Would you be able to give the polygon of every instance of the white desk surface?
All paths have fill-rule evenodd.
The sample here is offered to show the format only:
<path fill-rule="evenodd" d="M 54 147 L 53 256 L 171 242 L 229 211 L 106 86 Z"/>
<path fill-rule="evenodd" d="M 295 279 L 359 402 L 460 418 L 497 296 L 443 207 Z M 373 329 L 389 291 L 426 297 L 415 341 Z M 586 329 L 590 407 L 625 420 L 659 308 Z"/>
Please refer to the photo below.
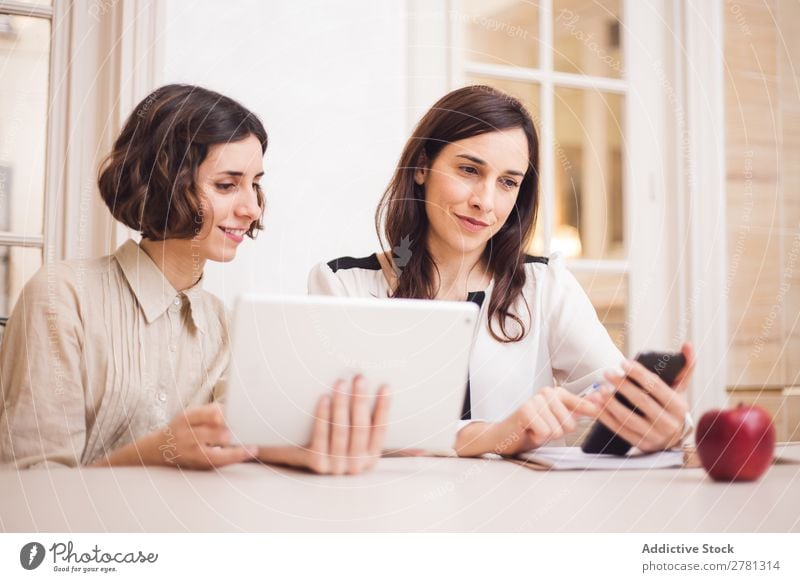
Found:
<path fill-rule="evenodd" d="M 712 482 L 701 469 L 605 472 L 540 472 L 497 459 L 413 458 L 385 458 L 369 473 L 353 477 L 327 477 L 254 464 L 231 466 L 217 472 L 191 472 L 165 468 L 74 469 L 0 471 L 0 532 L 241 532 L 302 531 L 595 532 L 800 532 L 800 464 L 774 464 L 758 482 L 729 484 Z M 790 453 L 800 461 L 800 445 Z"/>

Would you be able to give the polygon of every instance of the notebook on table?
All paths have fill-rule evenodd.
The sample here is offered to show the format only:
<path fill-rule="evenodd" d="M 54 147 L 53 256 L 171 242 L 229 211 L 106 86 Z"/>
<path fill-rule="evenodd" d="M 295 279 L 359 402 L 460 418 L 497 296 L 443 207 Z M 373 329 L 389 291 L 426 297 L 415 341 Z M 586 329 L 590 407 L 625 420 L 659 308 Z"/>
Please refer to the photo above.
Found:
<path fill-rule="evenodd" d="M 517 456 L 514 460 L 534 469 L 541 470 L 645 470 L 657 469 L 679 468 L 684 466 L 684 450 L 670 450 L 653 453 L 642 453 L 632 452 L 624 456 L 583 453 L 580 447 L 570 447 L 546 446 Z"/>

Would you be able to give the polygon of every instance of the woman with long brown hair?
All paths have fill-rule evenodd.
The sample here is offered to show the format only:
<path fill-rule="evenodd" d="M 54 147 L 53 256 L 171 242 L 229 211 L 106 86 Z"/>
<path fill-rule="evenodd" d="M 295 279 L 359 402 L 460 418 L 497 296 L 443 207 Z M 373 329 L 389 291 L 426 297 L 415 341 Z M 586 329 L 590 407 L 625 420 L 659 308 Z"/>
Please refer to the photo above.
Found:
<path fill-rule="evenodd" d="M 668 449 L 681 441 L 688 405 L 684 390 L 693 359 L 691 345 L 682 348 L 689 362 L 675 391 L 635 362 L 625 360 L 598 319 L 590 301 L 559 255 L 540 257 L 525 254 L 533 235 L 539 203 L 538 180 L 538 137 L 531 117 L 519 100 L 487 86 L 469 86 L 445 95 L 424 115 L 404 148 L 395 173 L 376 211 L 376 227 L 385 251 L 362 258 L 343 257 L 317 266 L 309 276 L 309 293 L 318 294 L 473 301 L 481 307 L 482 317 L 472 353 L 469 378 L 455 450 L 466 457 L 489 452 L 514 454 L 557 440 L 575 429 L 578 416 L 595 417 L 642 450 Z M 610 385 L 582 399 L 577 393 L 603 379 L 630 398 L 645 414 L 639 417 L 614 399 Z M 648 387 L 648 394 L 637 388 L 632 379 Z"/>

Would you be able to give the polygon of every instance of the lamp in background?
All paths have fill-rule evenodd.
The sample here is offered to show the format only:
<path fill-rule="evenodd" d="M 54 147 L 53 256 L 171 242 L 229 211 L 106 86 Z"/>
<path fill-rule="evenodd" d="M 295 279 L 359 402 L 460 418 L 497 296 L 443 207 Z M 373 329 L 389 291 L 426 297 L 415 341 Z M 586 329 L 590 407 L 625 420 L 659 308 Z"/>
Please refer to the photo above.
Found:
<path fill-rule="evenodd" d="M 556 226 L 551 243 L 551 249 L 555 252 L 561 252 L 567 258 L 577 258 L 581 256 L 582 252 L 582 246 L 578 230 L 573 226 L 565 224 Z"/>

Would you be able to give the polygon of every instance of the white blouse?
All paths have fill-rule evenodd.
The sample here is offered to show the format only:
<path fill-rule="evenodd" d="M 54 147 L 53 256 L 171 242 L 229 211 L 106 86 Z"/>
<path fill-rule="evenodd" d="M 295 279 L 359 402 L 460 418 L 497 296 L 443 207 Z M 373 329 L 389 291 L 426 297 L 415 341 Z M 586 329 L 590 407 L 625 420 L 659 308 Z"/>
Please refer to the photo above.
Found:
<path fill-rule="evenodd" d="M 470 293 L 468 299 L 481 305 L 481 322 L 476 337 L 470 361 L 468 394 L 463 419 L 497 422 L 502 420 L 543 387 L 559 385 L 576 394 L 596 382 L 602 381 L 605 369 L 618 369 L 624 358 L 601 323 L 588 297 L 576 279 L 566 268 L 563 256 L 554 253 L 550 258 L 526 256 L 526 276 L 523 297 L 528 308 L 519 301 L 513 311 L 526 323 L 527 333 L 521 341 L 508 343 L 499 342 L 489 333 L 487 314 L 494 281 L 484 290 Z M 345 257 L 317 265 L 309 275 L 308 288 L 310 294 L 358 297 L 388 297 L 390 290 L 377 255 L 359 259 Z M 500 332 L 496 321 L 493 330 Z"/>

